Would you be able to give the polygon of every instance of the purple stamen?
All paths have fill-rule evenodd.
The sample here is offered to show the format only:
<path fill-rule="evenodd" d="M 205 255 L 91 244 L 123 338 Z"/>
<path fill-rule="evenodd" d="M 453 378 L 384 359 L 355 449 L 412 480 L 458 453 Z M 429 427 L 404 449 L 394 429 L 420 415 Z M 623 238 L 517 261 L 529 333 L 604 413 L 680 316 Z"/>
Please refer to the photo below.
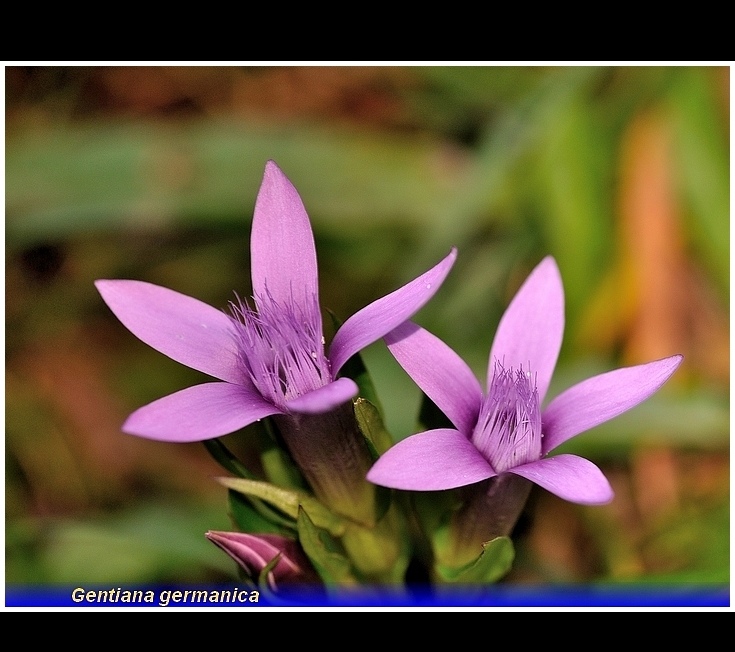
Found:
<path fill-rule="evenodd" d="M 498 474 L 520 465 L 541 459 L 541 421 L 538 392 L 530 371 L 507 369 L 496 359 L 492 379 L 486 396 L 482 402 L 476 426 L 470 439 Z"/>
<path fill-rule="evenodd" d="M 257 310 L 238 297 L 237 302 L 231 302 L 230 307 L 237 324 L 236 334 L 240 361 L 249 377 L 262 396 L 284 410 L 287 401 L 324 386 L 332 380 L 329 362 L 324 354 L 324 341 L 321 330 L 321 319 L 316 299 L 299 303 L 292 300 L 285 304 L 279 303 L 267 292 L 265 295 L 256 295 L 253 300 Z"/>

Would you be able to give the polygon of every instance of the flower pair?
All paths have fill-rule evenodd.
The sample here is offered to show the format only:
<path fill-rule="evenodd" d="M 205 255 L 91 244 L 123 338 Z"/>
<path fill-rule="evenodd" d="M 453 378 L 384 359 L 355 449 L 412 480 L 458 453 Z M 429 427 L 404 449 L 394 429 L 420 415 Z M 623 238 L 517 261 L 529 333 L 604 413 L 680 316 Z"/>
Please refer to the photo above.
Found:
<path fill-rule="evenodd" d="M 464 361 L 442 341 L 408 320 L 437 292 L 457 257 L 454 248 L 440 263 L 406 285 L 363 308 L 343 323 L 326 351 L 319 302 L 317 262 L 311 224 L 297 191 L 273 161 L 267 163 L 255 206 L 251 238 L 252 307 L 246 300 L 233 303 L 229 314 L 171 290 L 140 281 L 100 280 L 95 283 L 105 302 L 125 326 L 141 340 L 175 360 L 218 379 L 173 393 L 133 412 L 122 427 L 126 433 L 171 442 L 199 441 L 225 435 L 263 418 L 282 415 L 295 419 L 329 413 L 353 399 L 359 391 L 354 381 L 339 374 L 346 362 L 367 345 L 383 338 L 397 361 L 452 422 L 453 427 L 430 430 L 403 440 L 380 457 L 366 477 L 374 484 L 405 490 L 441 490 L 467 485 L 507 473 L 523 477 L 567 500 L 585 504 L 600 504 L 612 499 L 612 490 L 600 470 L 588 460 L 569 454 L 546 456 L 565 441 L 637 405 L 657 391 L 681 363 L 680 355 L 595 376 L 570 388 L 543 407 L 562 342 L 564 323 L 564 293 L 556 262 L 548 256 L 534 269 L 503 315 L 490 351 L 485 392 Z"/>

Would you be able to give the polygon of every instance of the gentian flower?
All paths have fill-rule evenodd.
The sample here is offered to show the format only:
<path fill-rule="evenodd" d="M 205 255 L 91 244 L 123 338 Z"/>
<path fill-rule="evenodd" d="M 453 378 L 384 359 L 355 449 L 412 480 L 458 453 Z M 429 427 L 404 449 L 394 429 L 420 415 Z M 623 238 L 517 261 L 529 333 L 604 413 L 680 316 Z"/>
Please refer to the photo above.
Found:
<path fill-rule="evenodd" d="M 342 324 L 325 355 L 319 298 L 317 260 L 310 222 L 298 192 L 272 160 L 266 166 L 263 181 L 256 200 L 251 235 L 251 270 L 254 308 L 244 301 L 232 303 L 231 315 L 172 290 L 141 281 L 129 280 L 99 280 L 94 284 L 113 313 L 139 339 L 178 362 L 216 378 L 218 382 L 200 384 L 165 397 L 134 411 L 122 426 L 125 432 L 143 437 L 174 442 L 200 441 L 227 434 L 273 414 L 323 414 L 356 396 L 358 389 L 353 380 L 338 375 L 346 361 L 361 349 L 374 342 L 415 313 L 437 291 L 455 260 L 456 250 L 431 269 L 403 287 L 365 307 Z"/>
<path fill-rule="evenodd" d="M 571 438 L 634 407 L 655 393 L 677 369 L 683 356 L 676 355 L 645 364 L 615 370 L 587 379 L 564 391 L 542 409 L 561 346 L 564 324 L 564 296 L 560 274 L 554 259 L 548 256 L 533 270 L 508 307 L 499 324 L 490 352 L 485 394 L 467 364 L 440 339 L 409 321 L 385 336 L 388 347 L 401 366 L 455 427 L 429 430 L 402 440 L 379 458 L 366 477 L 373 483 L 398 489 L 426 491 L 451 489 L 513 474 L 534 483 L 564 499 L 579 504 L 605 504 L 613 498 L 613 491 L 600 469 L 590 461 L 572 454 L 548 454 Z"/>
<path fill-rule="evenodd" d="M 318 576 L 307 558 L 295 540 L 273 534 L 252 534 L 236 532 L 208 531 L 205 535 L 207 539 L 219 547 L 243 568 L 250 577 L 257 581 L 263 571 L 277 559 L 277 561 L 267 574 L 268 587 L 275 592 L 284 585 L 290 585 L 300 583 L 315 583 L 319 581 Z"/>
<path fill-rule="evenodd" d="M 316 251 L 310 221 L 298 192 L 274 162 L 268 161 L 257 197 L 252 221 L 251 250 L 252 307 L 247 301 L 232 301 L 229 314 L 172 290 L 136 280 L 98 280 L 95 284 L 105 302 L 122 323 L 142 341 L 180 363 L 218 379 L 190 387 L 157 400 L 133 412 L 121 427 L 124 432 L 146 438 L 174 442 L 202 441 L 228 434 L 271 415 L 285 444 L 316 496 L 335 511 L 364 523 L 372 523 L 375 511 L 375 487 L 364 480 L 373 458 L 355 422 L 351 401 L 359 392 L 354 380 L 338 375 L 346 362 L 363 348 L 376 341 L 410 317 L 435 294 L 456 260 L 455 248 L 434 267 L 407 284 L 360 310 L 340 325 L 326 353 L 319 299 Z"/>

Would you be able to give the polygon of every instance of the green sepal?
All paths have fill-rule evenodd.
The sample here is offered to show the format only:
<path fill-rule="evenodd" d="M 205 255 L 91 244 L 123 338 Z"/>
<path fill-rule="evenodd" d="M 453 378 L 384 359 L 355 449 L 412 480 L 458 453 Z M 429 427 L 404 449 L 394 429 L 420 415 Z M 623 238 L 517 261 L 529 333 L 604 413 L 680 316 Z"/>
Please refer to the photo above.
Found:
<path fill-rule="evenodd" d="M 202 442 L 210 455 L 217 462 L 226 470 L 239 477 L 252 479 L 255 477 L 237 458 L 224 444 L 219 438 L 205 440 Z"/>
<path fill-rule="evenodd" d="M 353 574 L 350 560 L 341 552 L 340 547 L 323 529 L 319 529 L 304 509 L 299 508 L 297 519 L 297 528 L 300 545 L 326 586 L 335 586 L 342 587 L 358 585 L 358 581 Z"/>
<path fill-rule="evenodd" d="M 286 489 L 261 481 L 238 478 L 227 478 L 221 477 L 216 480 L 224 486 L 247 496 L 262 500 L 278 509 L 296 521 L 300 508 L 307 512 L 315 524 L 338 537 L 345 533 L 345 520 L 336 515 L 315 498 L 301 491 Z"/>
<path fill-rule="evenodd" d="M 375 458 L 387 451 L 394 444 L 393 439 L 388 431 L 385 427 L 383 419 L 377 407 L 369 400 L 360 396 L 354 402 L 354 410 L 357 422 L 361 432 L 367 441 Z"/>
<path fill-rule="evenodd" d="M 267 590 L 268 586 L 267 579 L 267 575 L 275 568 L 279 561 L 282 555 L 283 554 L 279 552 L 270 562 L 268 562 L 261 571 L 258 578 L 258 584 L 261 589 Z"/>
<path fill-rule="evenodd" d="M 459 568 L 454 568 L 437 563 L 434 568 L 439 579 L 445 583 L 464 584 L 484 584 L 496 582 L 510 570 L 515 556 L 514 547 L 510 538 L 503 536 L 482 544 L 482 551 L 477 559 Z"/>
<path fill-rule="evenodd" d="M 279 438 L 277 434 L 277 428 L 269 417 L 258 422 L 259 445 L 261 452 L 261 465 L 268 481 L 276 485 L 296 489 L 306 489 L 306 484 L 298 468 L 293 462 L 290 456 L 279 444 Z"/>
<path fill-rule="evenodd" d="M 296 529 L 295 520 L 285 516 L 262 501 L 244 495 L 234 490 L 228 490 L 229 513 L 234 525 L 242 532 L 271 533 L 285 535 L 292 535 Z"/>
<path fill-rule="evenodd" d="M 290 532 L 295 529 L 294 518 L 290 521 L 257 498 L 249 498 L 249 504 L 241 500 L 234 501 L 232 492 L 229 492 L 229 501 L 232 519 L 242 531 L 267 531 L 280 532 L 285 526 Z M 211 439 L 203 442 L 210 455 L 224 468 L 240 478 L 254 479 L 253 475 L 219 439 Z"/>
<path fill-rule="evenodd" d="M 380 455 L 392 446 L 393 442 L 391 437 L 384 425 L 383 419 L 378 410 L 369 400 L 362 398 L 357 398 L 353 404 L 356 421 L 361 432 L 367 444 L 373 459 L 377 460 Z M 392 490 L 375 484 L 375 510 L 374 523 L 380 521 L 385 515 L 390 506 Z"/>
<path fill-rule="evenodd" d="M 261 454 L 261 462 L 265 475 L 270 482 L 276 485 L 289 488 L 298 489 L 304 488 L 304 483 L 299 473 L 294 471 L 292 463 L 284 451 L 276 446 L 264 450 Z"/>
<path fill-rule="evenodd" d="M 268 575 L 277 565 L 281 558 L 282 554 L 278 553 L 261 571 L 258 577 L 257 586 L 258 590 L 263 594 L 263 596 L 268 598 L 269 603 L 275 603 L 278 601 L 278 597 L 271 588 L 268 582 Z"/>
<path fill-rule="evenodd" d="M 239 582 L 245 585 L 250 589 L 259 589 L 258 584 L 254 578 L 239 564 L 236 563 L 236 570 Z"/>
<path fill-rule="evenodd" d="M 405 578 L 405 573 L 411 558 L 412 548 L 403 516 L 396 505 L 392 505 L 382 518 L 373 527 L 366 527 L 356 523 L 349 523 L 346 531 L 340 542 L 345 553 L 352 562 L 355 575 L 360 578 L 361 583 L 371 583 L 395 585 L 401 584 Z"/>
<path fill-rule="evenodd" d="M 462 504 L 461 497 L 456 489 L 419 492 L 402 492 L 406 497 L 410 505 L 409 510 L 415 517 L 426 536 L 432 540 L 432 546 L 439 551 L 445 546 L 444 542 L 448 533 L 449 523 L 452 515 Z"/>

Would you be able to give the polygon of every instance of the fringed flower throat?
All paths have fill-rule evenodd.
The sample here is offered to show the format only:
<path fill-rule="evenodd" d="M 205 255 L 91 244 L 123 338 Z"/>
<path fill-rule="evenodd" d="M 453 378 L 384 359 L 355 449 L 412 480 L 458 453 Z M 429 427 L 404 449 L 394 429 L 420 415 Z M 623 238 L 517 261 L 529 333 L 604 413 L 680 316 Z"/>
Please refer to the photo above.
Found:
<path fill-rule="evenodd" d="M 254 296 L 255 310 L 239 298 L 229 306 L 237 324 L 236 332 L 240 360 L 247 375 L 262 396 L 284 411 L 289 400 L 324 386 L 332 380 L 330 364 L 324 352 L 321 317 L 316 297 L 312 301 L 279 303 L 269 294 Z"/>
<path fill-rule="evenodd" d="M 470 439 L 498 474 L 515 467 L 540 459 L 542 452 L 541 418 L 538 393 L 535 380 L 530 372 L 522 369 L 504 368 L 501 362 L 496 360 L 493 375 L 486 396 L 482 402 L 476 426 Z"/>

